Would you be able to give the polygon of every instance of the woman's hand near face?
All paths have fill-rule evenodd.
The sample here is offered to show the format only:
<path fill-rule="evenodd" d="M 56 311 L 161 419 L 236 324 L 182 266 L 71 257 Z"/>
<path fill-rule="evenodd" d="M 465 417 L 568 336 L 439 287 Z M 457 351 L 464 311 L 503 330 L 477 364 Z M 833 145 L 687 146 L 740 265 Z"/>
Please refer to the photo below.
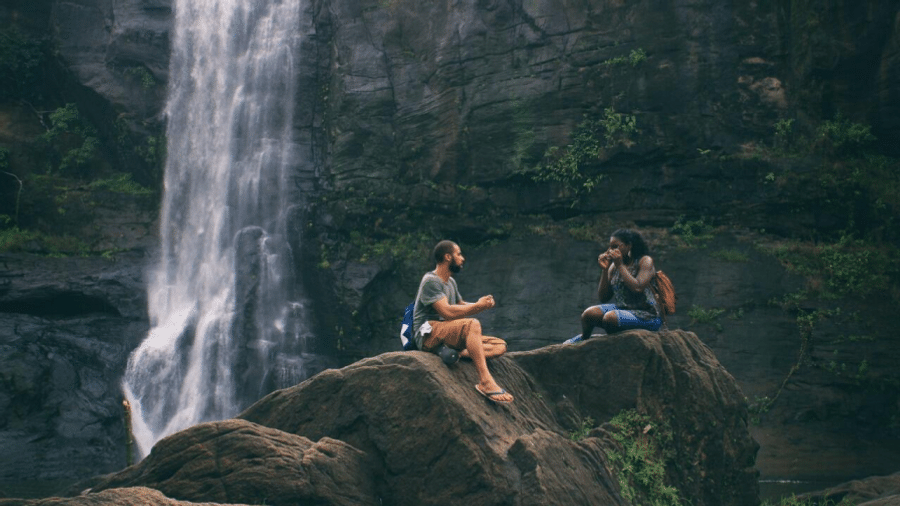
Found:
<path fill-rule="evenodd" d="M 611 263 L 611 259 L 607 251 L 598 256 L 598 263 L 602 270 L 607 271 Z"/>
<path fill-rule="evenodd" d="M 615 265 L 619 268 L 622 264 L 622 260 L 623 260 L 621 251 L 617 249 L 611 249 L 607 254 Z"/>

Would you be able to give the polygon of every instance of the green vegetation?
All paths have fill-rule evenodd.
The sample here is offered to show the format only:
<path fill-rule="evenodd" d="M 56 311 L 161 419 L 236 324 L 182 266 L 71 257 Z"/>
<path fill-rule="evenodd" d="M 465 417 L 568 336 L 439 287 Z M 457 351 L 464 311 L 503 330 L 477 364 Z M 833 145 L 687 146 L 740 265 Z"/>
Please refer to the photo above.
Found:
<path fill-rule="evenodd" d="M 403 233 L 392 237 L 378 238 L 370 238 L 354 230 L 350 235 L 351 245 L 359 254 L 359 261 L 362 262 L 383 257 L 387 257 L 404 262 L 412 262 L 418 259 L 427 258 L 428 249 L 433 245 L 434 239 L 422 233 Z"/>
<path fill-rule="evenodd" d="M 114 123 L 116 145 L 120 153 L 127 154 L 132 153 L 144 162 L 151 170 L 154 178 L 160 178 L 166 154 L 166 135 L 156 127 L 149 126 L 145 123 L 136 125 L 124 116 L 120 116 Z M 135 140 L 133 130 L 149 131 Z"/>
<path fill-rule="evenodd" d="M 783 119 L 776 122 L 775 127 L 775 144 L 774 146 L 777 151 L 782 153 L 786 151 L 787 147 L 791 146 L 793 142 L 793 131 L 794 119 Z"/>
<path fill-rule="evenodd" d="M 55 49 L 49 39 L 33 37 L 24 29 L 16 26 L 17 19 L 10 19 L 0 30 L 0 103 L 4 119 L 10 121 L 2 131 L 4 145 L 0 146 L 0 186 L 3 190 L 0 200 L 0 251 L 25 251 L 54 255 L 86 254 L 89 250 L 82 237 L 71 237 L 73 233 L 92 235 L 89 224 L 95 211 L 111 193 L 144 196 L 151 194 L 160 182 L 162 164 L 165 157 L 165 138 L 156 119 L 137 120 L 127 113 L 113 119 L 110 112 L 76 100 L 68 80 L 56 78 L 65 73 L 54 53 Z M 155 88 L 158 84 L 146 66 L 137 65 L 123 69 L 123 76 L 145 89 Z M 103 138 L 109 132 L 114 132 L 113 138 Z"/>
<path fill-rule="evenodd" d="M 92 125 L 81 117 L 76 104 L 70 102 L 64 107 L 59 108 L 49 114 L 50 128 L 40 137 L 51 154 L 48 167 L 48 172 L 72 173 L 77 169 L 81 168 L 91 162 L 98 152 L 99 142 L 97 131 Z"/>
<path fill-rule="evenodd" d="M 740 320 L 744 317 L 744 310 L 743 308 L 739 308 L 735 310 L 731 312 L 732 313 L 728 315 L 728 318 L 735 321 Z"/>
<path fill-rule="evenodd" d="M 900 268 L 897 263 L 900 258 L 900 251 L 890 245 L 878 246 L 869 241 L 854 239 L 850 234 L 844 234 L 836 242 L 830 243 L 810 244 L 798 242 L 789 242 L 775 247 L 771 252 L 790 270 L 807 277 L 807 290 L 800 297 L 818 296 L 823 299 L 832 300 L 841 297 L 864 297 L 874 293 L 889 293 L 900 275 Z"/>
<path fill-rule="evenodd" d="M 619 146 L 629 147 L 634 144 L 632 137 L 639 133 L 636 116 L 617 112 L 612 108 L 607 108 L 600 119 L 593 119 L 586 116 L 573 133 L 571 143 L 564 147 L 552 146 L 545 152 L 543 161 L 531 175 L 532 179 L 539 182 L 553 182 L 558 183 L 575 198 L 593 190 L 605 176 L 599 172 L 600 158 L 610 150 Z"/>
<path fill-rule="evenodd" d="M 682 247 L 687 248 L 700 248 L 705 247 L 708 242 L 713 239 L 715 228 L 706 223 L 702 217 L 696 220 L 688 220 L 682 215 L 676 221 L 671 230 L 671 232 L 677 239 Z"/>
<path fill-rule="evenodd" d="M 90 235 L 88 223 L 94 218 L 94 212 L 111 193 L 145 196 L 154 192 L 148 185 L 154 187 L 161 179 L 161 169 L 165 154 L 165 139 L 152 119 L 139 124 L 123 115 L 106 125 L 102 110 L 89 109 L 93 114 L 89 122 L 85 106 L 70 99 L 71 91 L 57 79 L 46 78 L 57 73 L 59 62 L 51 56 L 53 49 L 48 42 L 30 37 L 14 26 L 14 19 L 9 26 L 0 30 L 0 101 L 15 130 L 15 140 L 9 145 L 0 146 L 0 176 L 3 192 L 0 202 L 0 251 L 26 251 L 57 256 L 96 253 L 87 246 L 83 237 L 71 237 L 76 229 Z M 157 84 L 148 70 L 142 66 L 125 69 L 124 75 L 147 89 Z M 116 140 L 104 141 L 102 132 L 116 132 Z"/>
<path fill-rule="evenodd" d="M 30 38 L 14 27 L 0 30 L 0 102 L 19 100 L 33 100 L 37 97 L 39 88 L 37 84 L 40 78 L 40 68 L 44 61 L 45 55 L 41 42 Z"/>
<path fill-rule="evenodd" d="M 777 502 L 764 501 L 761 506 L 854 506 L 854 502 L 848 498 L 844 498 L 840 502 L 836 502 L 826 497 L 824 500 L 819 500 L 815 498 L 799 498 L 794 495 L 790 495 L 792 496 L 783 498 Z"/>
<path fill-rule="evenodd" d="M 812 213 L 836 224 L 828 228 L 819 227 L 811 231 L 818 240 L 833 240 L 833 234 L 853 230 L 858 237 L 879 241 L 893 241 L 900 233 L 896 217 L 900 212 L 900 178 L 896 178 L 896 167 L 900 166 L 900 160 L 885 156 L 876 151 L 878 139 L 874 135 L 869 125 L 854 122 L 838 112 L 833 118 L 814 124 L 802 125 L 794 119 L 780 119 L 774 125 L 772 150 L 759 149 L 751 156 L 766 160 L 776 167 L 763 176 L 763 182 L 777 186 L 779 190 L 792 197 L 795 212 Z"/>
<path fill-rule="evenodd" d="M 535 120 L 533 111 L 521 102 L 517 100 L 513 108 L 512 128 L 515 138 L 513 146 L 512 166 L 517 170 L 522 170 L 533 156 L 530 152 L 535 144 L 535 136 L 533 127 Z"/>
<path fill-rule="evenodd" d="M 125 76 L 136 78 L 144 89 L 152 89 L 157 84 L 155 79 L 148 69 L 144 66 L 128 67 L 124 72 Z"/>
<path fill-rule="evenodd" d="M 390 262 L 400 265 L 417 262 L 428 258 L 430 249 L 438 239 L 435 234 L 421 225 L 425 220 L 421 219 L 421 210 L 412 208 L 405 199 L 392 195 L 382 198 L 376 197 L 372 191 L 364 192 L 351 187 L 322 198 L 318 204 L 344 216 L 348 221 L 331 237 L 325 238 L 320 247 L 318 267 L 324 270 L 341 261 L 368 262 Z M 468 191 L 457 188 L 456 191 Z"/>
<path fill-rule="evenodd" d="M 17 227 L 0 229 L 0 252 L 17 252 L 26 251 L 34 253 L 40 253 L 51 257 L 82 256 L 90 254 L 90 248 L 80 239 L 68 235 L 56 236 L 28 230 L 21 230 Z"/>
<path fill-rule="evenodd" d="M 691 319 L 691 324 L 703 324 L 712 325 L 718 331 L 722 330 L 721 324 L 717 321 L 719 317 L 725 313 L 726 309 L 717 309 L 715 308 L 705 309 L 694 304 L 688 312 L 688 315 Z"/>
<path fill-rule="evenodd" d="M 641 48 L 632 51 L 626 56 L 620 56 L 603 61 L 602 64 L 607 66 L 628 65 L 635 67 L 647 59 L 646 52 Z"/>
<path fill-rule="evenodd" d="M 666 467 L 674 461 L 674 453 L 671 430 L 667 425 L 653 422 L 649 417 L 634 410 L 624 410 L 610 421 L 613 438 L 622 446 L 623 452 L 611 451 L 608 455 L 612 464 L 616 467 L 622 495 L 632 504 L 645 504 L 655 506 L 679 506 L 683 503 L 676 488 L 667 484 L 666 475 Z"/>
<path fill-rule="evenodd" d="M 124 173 L 120 173 L 108 178 L 95 180 L 86 185 L 89 190 L 103 190 L 116 193 L 131 195 L 152 195 L 153 191 L 135 182 L 130 174 Z"/>
<path fill-rule="evenodd" d="M 26 252 L 55 256 L 63 256 L 97 254 L 109 255 L 111 251 L 95 251 L 81 238 L 65 233 L 59 234 L 60 230 L 71 230 L 70 224 L 79 224 L 76 229 L 89 220 L 98 204 L 112 193 L 133 196 L 153 196 L 153 191 L 133 181 L 131 174 L 113 173 L 108 177 L 88 182 L 51 175 L 32 175 L 27 179 L 28 193 L 23 200 L 29 209 L 40 208 L 43 223 L 55 219 L 56 225 L 45 229 L 36 227 L 26 228 L 11 217 L 0 214 L 0 251 Z M 28 217 L 31 221 L 34 211 Z"/>
<path fill-rule="evenodd" d="M 838 113 L 833 120 L 825 120 L 816 130 L 816 142 L 826 154 L 832 157 L 841 156 L 852 156 L 860 154 L 865 148 L 877 139 L 871 132 L 870 126 L 852 122 Z"/>
<path fill-rule="evenodd" d="M 571 441 L 578 441 L 584 439 L 590 432 L 595 426 L 595 422 L 592 417 L 587 417 L 583 419 L 579 427 L 575 430 L 571 432 L 569 436 Z"/>

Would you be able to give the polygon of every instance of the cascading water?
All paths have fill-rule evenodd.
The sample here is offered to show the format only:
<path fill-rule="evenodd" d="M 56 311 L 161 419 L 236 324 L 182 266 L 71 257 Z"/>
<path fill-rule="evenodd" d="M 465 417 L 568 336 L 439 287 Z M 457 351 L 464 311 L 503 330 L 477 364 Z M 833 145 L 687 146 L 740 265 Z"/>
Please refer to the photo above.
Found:
<path fill-rule="evenodd" d="M 161 260 L 149 284 L 150 333 L 129 359 L 123 386 L 132 408 L 134 432 L 140 454 L 145 456 L 158 439 L 199 422 L 229 418 L 270 390 L 289 385 L 301 379 L 306 335 L 302 303 L 293 292 L 291 252 L 285 237 L 287 211 L 296 197 L 290 174 L 298 153 L 292 132 L 295 77 L 294 59 L 299 45 L 297 26 L 301 8 L 297 0 L 179 0 L 176 4 L 167 117 L 167 157 L 161 231 Z"/>

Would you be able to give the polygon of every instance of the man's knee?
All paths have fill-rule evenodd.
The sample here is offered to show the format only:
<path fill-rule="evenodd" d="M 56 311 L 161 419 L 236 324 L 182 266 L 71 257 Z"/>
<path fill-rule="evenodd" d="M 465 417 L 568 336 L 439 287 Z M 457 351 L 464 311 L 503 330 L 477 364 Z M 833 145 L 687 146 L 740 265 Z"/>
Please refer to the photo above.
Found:
<path fill-rule="evenodd" d="M 464 323 L 464 331 L 467 337 L 470 335 L 475 336 L 482 336 L 482 328 L 479 320 L 472 318 L 467 318 L 462 320 L 466 323 Z"/>

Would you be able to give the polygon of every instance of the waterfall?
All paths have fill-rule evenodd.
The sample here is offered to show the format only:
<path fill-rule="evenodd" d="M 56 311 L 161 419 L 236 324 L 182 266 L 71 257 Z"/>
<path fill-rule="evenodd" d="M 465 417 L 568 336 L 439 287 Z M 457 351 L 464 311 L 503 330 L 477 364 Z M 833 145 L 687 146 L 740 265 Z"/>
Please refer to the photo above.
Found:
<path fill-rule="evenodd" d="M 148 298 L 151 331 L 129 358 L 123 388 L 133 410 L 134 434 L 142 457 L 162 437 L 200 422 L 231 417 L 267 392 L 302 380 L 305 343 L 304 304 L 295 293 L 290 246 L 285 237 L 288 210 L 298 195 L 290 175 L 299 155 L 292 129 L 295 94 L 295 60 L 300 42 L 297 27 L 301 9 L 298 0 L 177 0 L 168 97 L 166 108 L 168 145 L 161 219 L 161 254 L 149 281 Z"/>

